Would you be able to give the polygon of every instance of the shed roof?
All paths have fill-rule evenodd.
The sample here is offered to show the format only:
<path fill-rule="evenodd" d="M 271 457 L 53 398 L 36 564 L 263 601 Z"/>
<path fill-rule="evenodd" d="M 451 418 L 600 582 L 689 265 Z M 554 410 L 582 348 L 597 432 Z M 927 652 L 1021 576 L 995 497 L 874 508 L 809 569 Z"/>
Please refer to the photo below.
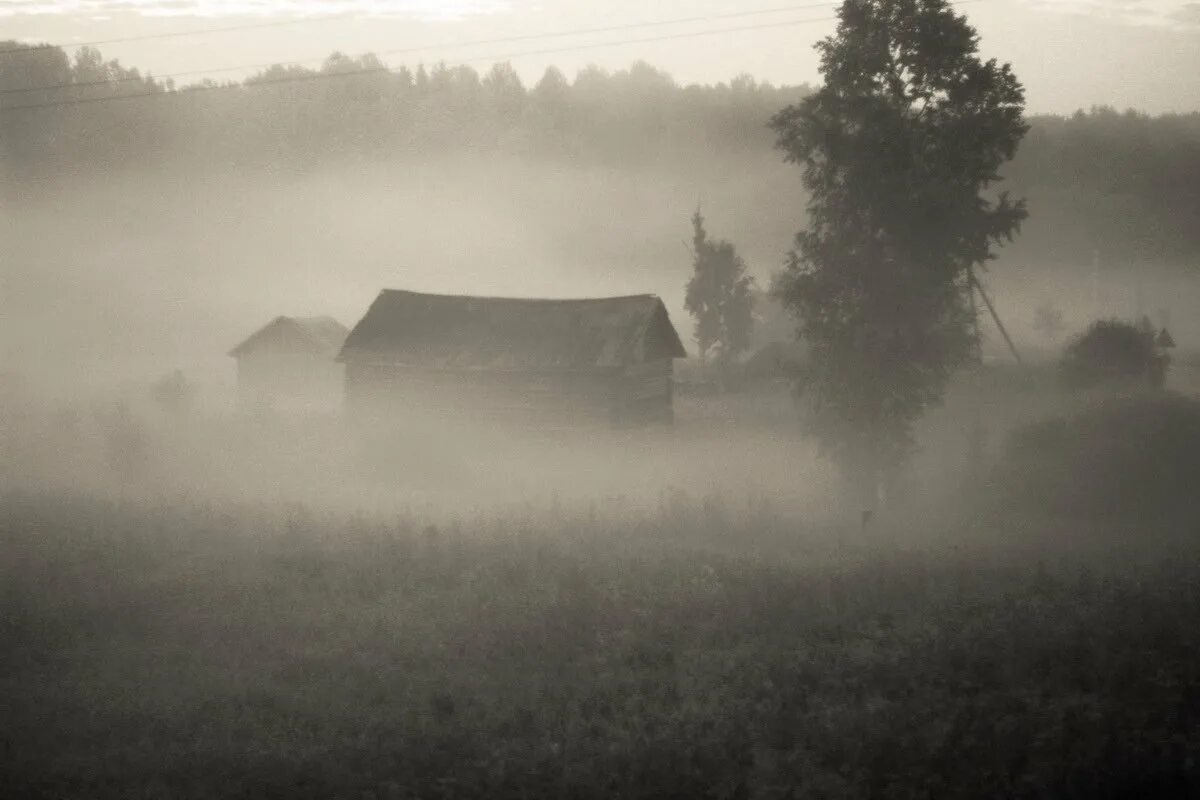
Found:
<path fill-rule="evenodd" d="M 319 355 L 336 355 L 346 338 L 348 332 L 346 327 L 330 316 L 298 317 L 278 316 L 244 340 L 228 353 L 233 357 L 238 357 L 265 346 L 270 342 L 287 341 L 300 345 Z"/>
<path fill-rule="evenodd" d="M 383 289 L 345 341 L 337 360 L 400 364 L 433 368 L 510 370 L 531 369 L 587 369 L 618 366 L 645 361 L 681 357 L 687 355 L 660 299 L 653 295 L 579 299 L 502 298 L 428 294 Z"/>

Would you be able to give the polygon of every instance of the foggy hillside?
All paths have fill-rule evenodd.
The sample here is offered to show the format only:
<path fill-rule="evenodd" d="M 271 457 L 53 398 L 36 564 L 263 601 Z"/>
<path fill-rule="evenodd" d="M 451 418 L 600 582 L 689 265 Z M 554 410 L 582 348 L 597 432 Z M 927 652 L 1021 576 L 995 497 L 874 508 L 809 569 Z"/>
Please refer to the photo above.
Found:
<path fill-rule="evenodd" d="M 716 234 L 735 243 L 764 289 L 803 222 L 804 197 L 797 168 L 783 164 L 764 125 L 774 111 L 806 93 L 805 87 L 772 87 L 745 77 L 717 86 L 678 86 L 667 74 L 641 62 L 616 75 L 589 69 L 570 79 L 553 70 L 530 88 L 503 64 L 481 76 L 466 66 L 319 77 L 380 68 L 377 60 L 331 56 L 322 71 L 268 70 L 247 85 L 303 77 L 285 84 L 167 92 L 158 84 L 86 47 L 71 61 L 57 48 L 20 54 L 0 65 L 3 143 L 5 272 L 4 329 L 10 367 L 87 379 L 161 371 L 183 363 L 202 380 L 221 381 L 228 373 L 223 354 L 240 336 L 279 313 L 329 313 L 350 324 L 380 287 L 545 296 L 650 292 L 662 295 L 687 334 L 682 308 L 688 214 L 701 205 Z M 1200 339 L 1183 303 L 1195 294 L 1183 285 L 1200 255 L 1200 116 L 1151 117 L 1102 109 L 1070 118 L 1037 117 L 1002 187 L 1027 198 L 1033 214 L 1015 243 L 1004 250 L 989 279 L 1002 310 L 1053 299 L 1073 331 L 1098 312 L 1168 317 L 1185 339 Z M 1008 324 L 1030 347 L 1041 347 L 1029 313 L 1008 312 Z M 53 104 L 149 91 L 157 96 L 74 105 Z M 40 325 L 49 312 L 72 325 Z"/>

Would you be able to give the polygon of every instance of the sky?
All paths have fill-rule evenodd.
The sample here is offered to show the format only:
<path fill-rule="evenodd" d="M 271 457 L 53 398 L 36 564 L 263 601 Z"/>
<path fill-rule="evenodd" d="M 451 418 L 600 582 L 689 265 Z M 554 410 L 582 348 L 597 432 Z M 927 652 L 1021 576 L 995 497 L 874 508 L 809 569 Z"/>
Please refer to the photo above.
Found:
<path fill-rule="evenodd" d="M 744 73 L 772 83 L 818 83 L 819 77 L 813 43 L 833 31 L 835 4 L 813 0 L 658 0 L 367 0 L 0 0 L 0 38 L 63 44 L 94 42 L 108 58 L 186 83 L 205 77 L 237 79 L 253 72 L 247 65 L 300 62 L 314 67 L 333 50 L 354 54 L 374 51 L 392 66 L 422 62 L 469 63 L 483 71 L 492 61 L 507 60 L 531 83 L 552 63 L 570 74 L 590 64 L 617 70 L 641 58 L 669 72 L 680 83 L 716 83 Z M 1100 104 L 1155 113 L 1200 111 L 1200 3 L 1195 0 L 968 0 L 956 6 L 980 32 L 982 54 L 1010 62 L 1027 89 L 1027 109 L 1033 113 L 1066 113 Z M 109 42 L 181 32 L 198 33 Z"/>

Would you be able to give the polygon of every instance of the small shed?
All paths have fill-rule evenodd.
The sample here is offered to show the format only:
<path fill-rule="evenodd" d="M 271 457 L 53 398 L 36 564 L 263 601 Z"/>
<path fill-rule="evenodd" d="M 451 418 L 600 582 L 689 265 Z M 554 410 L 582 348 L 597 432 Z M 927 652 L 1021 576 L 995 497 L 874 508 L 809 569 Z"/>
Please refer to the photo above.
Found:
<path fill-rule="evenodd" d="M 686 354 L 661 300 L 653 295 L 576 299 L 539 299 L 462 296 L 383 290 L 350 333 L 337 359 L 345 365 L 346 410 L 353 415 L 428 415 L 475 420 L 570 426 L 598 421 L 625 425 L 672 420 L 672 360 Z"/>
<path fill-rule="evenodd" d="M 341 395 L 342 367 L 335 358 L 347 335 L 346 327 L 329 316 L 305 317 L 279 316 L 249 336 L 228 353 L 237 361 L 239 398 L 244 405 L 255 407 L 266 406 L 281 409 L 315 409 L 336 408 Z"/>

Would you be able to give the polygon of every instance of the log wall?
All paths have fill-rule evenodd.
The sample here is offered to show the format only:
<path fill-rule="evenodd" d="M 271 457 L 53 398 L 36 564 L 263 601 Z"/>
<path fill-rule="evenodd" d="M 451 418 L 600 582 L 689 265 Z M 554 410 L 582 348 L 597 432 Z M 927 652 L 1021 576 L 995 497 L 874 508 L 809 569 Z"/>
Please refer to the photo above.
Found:
<path fill-rule="evenodd" d="M 429 417 L 451 422 L 460 419 L 486 423 L 573 427 L 600 424 L 634 424 L 671 421 L 671 360 L 663 360 L 621 369 L 581 371 L 517 371 L 441 370 L 393 365 L 349 362 L 346 366 L 345 397 L 347 414 L 357 418 Z"/>

